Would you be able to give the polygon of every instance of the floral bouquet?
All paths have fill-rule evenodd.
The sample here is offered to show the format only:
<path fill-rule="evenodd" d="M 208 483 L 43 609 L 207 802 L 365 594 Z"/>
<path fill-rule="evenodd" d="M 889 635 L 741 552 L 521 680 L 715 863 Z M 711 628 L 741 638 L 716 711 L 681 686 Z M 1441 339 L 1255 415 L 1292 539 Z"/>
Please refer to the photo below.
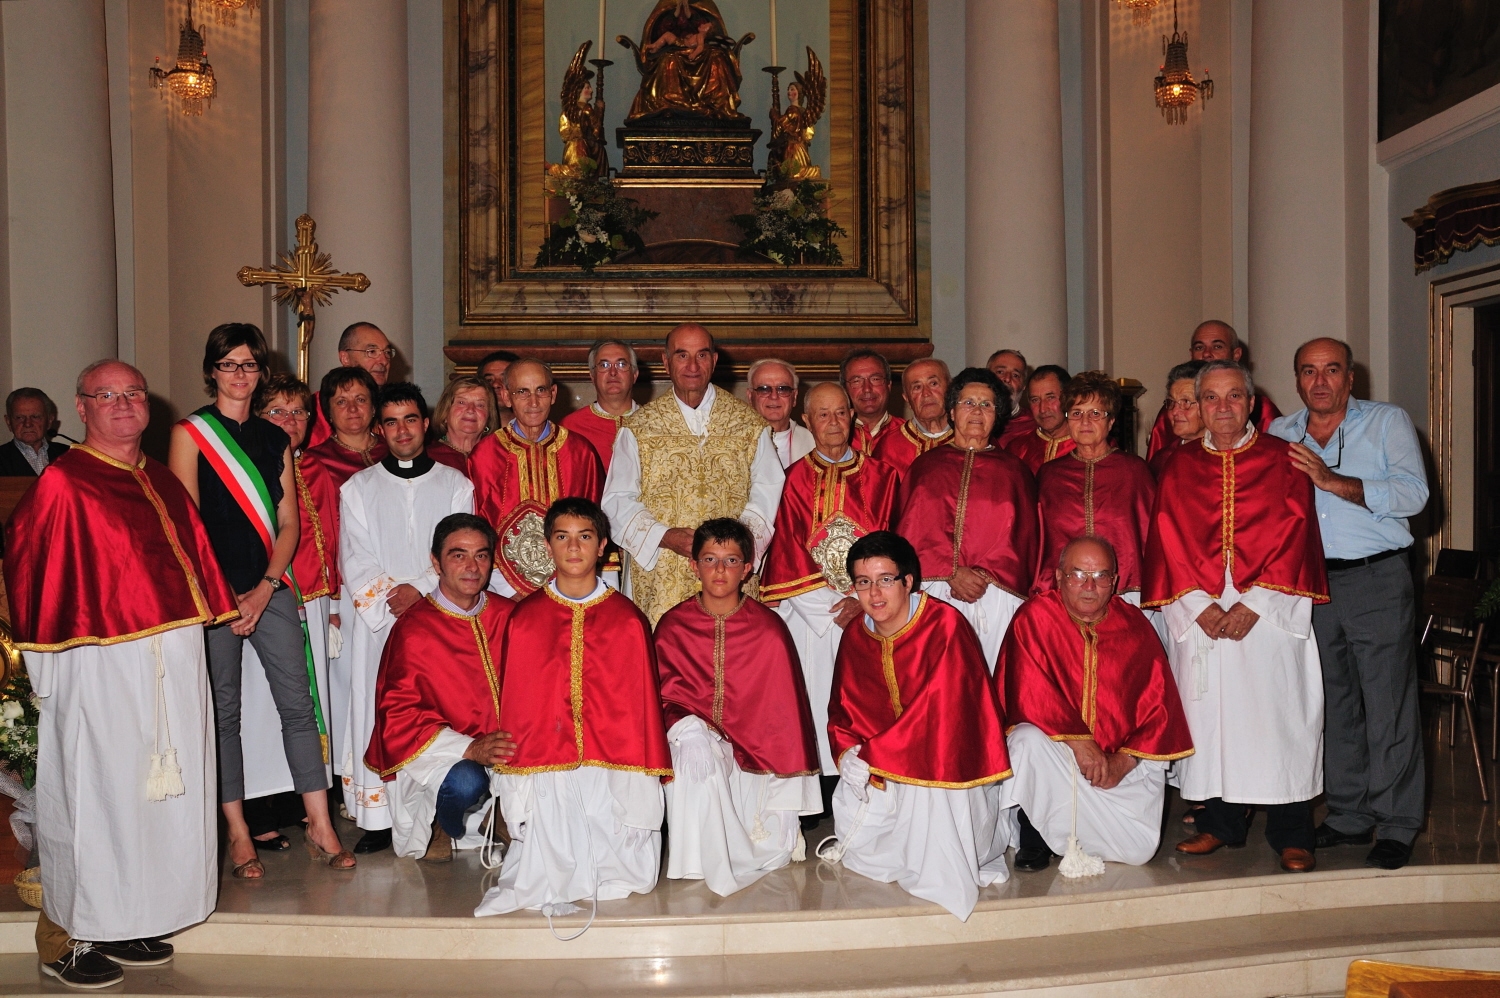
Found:
<path fill-rule="evenodd" d="M 568 210 L 560 220 L 552 224 L 536 258 L 537 266 L 562 264 L 580 267 L 585 273 L 592 273 L 597 266 L 628 250 L 641 250 L 645 245 L 637 230 L 659 214 L 641 207 L 637 201 L 619 195 L 609 177 L 573 177 L 557 172 L 548 172 L 544 189 L 548 197 L 567 202 Z"/>
<path fill-rule="evenodd" d="M 848 233 L 829 217 L 827 211 L 832 185 L 819 180 L 805 179 L 786 186 L 774 174 L 754 199 L 754 213 L 731 216 L 731 220 L 746 233 L 740 244 L 741 250 L 758 253 L 782 265 L 838 265 L 842 263 L 842 253 L 833 240 L 837 237 L 847 237 Z"/>
<path fill-rule="evenodd" d="M 20 779 L 25 790 L 35 786 L 38 737 L 37 730 L 39 714 L 36 698 L 26 672 L 22 670 L 17 672 L 0 692 L 0 762 Z"/>

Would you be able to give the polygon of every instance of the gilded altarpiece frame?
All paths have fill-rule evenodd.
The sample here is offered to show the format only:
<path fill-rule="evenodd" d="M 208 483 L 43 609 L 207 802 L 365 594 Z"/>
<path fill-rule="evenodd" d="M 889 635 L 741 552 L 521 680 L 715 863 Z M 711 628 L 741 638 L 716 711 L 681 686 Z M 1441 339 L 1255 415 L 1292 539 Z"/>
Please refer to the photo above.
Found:
<path fill-rule="evenodd" d="M 828 374 L 851 345 L 876 341 L 896 364 L 930 354 L 930 284 L 918 222 L 919 191 L 926 193 L 926 128 L 916 113 L 920 83 L 925 91 L 925 60 L 918 58 L 915 14 L 925 14 L 925 0 L 829 0 L 828 113 L 822 123 L 830 138 L 829 179 L 836 190 L 830 213 L 848 233 L 842 266 L 805 267 L 773 264 L 603 265 L 591 276 L 575 268 L 535 265 L 537 248 L 546 233 L 547 209 L 543 186 L 547 121 L 545 115 L 544 0 L 446 0 L 448 89 L 445 211 L 446 355 L 461 369 L 492 348 L 539 354 L 568 378 L 580 378 L 586 346 L 604 335 L 639 341 L 648 361 L 666 328 L 691 318 L 715 331 L 737 370 L 756 357 L 773 353 L 805 365 L 805 374 Z M 606 91 L 609 101 L 629 101 L 637 82 L 628 56 L 612 45 Z M 745 73 L 759 72 L 759 60 L 746 54 Z"/>

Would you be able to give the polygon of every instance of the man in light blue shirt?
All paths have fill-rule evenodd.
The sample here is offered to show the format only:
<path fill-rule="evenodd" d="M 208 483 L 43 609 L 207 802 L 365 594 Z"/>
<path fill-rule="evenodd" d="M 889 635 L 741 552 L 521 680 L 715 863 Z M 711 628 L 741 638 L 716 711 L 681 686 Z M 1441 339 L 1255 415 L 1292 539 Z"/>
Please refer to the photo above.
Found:
<path fill-rule="evenodd" d="M 1313 616 L 1325 686 L 1325 787 L 1329 814 L 1317 831 L 1317 848 L 1375 842 L 1365 865 L 1395 870 L 1406 864 L 1425 815 L 1424 770 L 1414 635 L 1415 602 L 1407 554 L 1413 540 L 1407 521 L 1425 507 L 1429 493 L 1419 442 L 1409 415 L 1397 406 L 1353 398 L 1353 354 L 1346 342 L 1322 337 L 1300 346 L 1293 361 L 1304 409 L 1273 421 L 1269 432 L 1291 442 L 1291 460 L 1313 480 L 1332 602 L 1314 607 Z"/>

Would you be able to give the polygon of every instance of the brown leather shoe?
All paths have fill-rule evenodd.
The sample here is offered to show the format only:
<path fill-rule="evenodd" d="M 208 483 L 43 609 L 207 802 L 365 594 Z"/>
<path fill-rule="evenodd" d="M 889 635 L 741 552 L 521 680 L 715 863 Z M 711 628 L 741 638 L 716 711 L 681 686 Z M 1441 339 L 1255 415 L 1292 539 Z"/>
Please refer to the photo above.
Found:
<path fill-rule="evenodd" d="M 1201 832 L 1175 845 L 1176 851 L 1182 853 L 1190 855 L 1206 855 L 1214 852 L 1223 847 L 1227 847 L 1232 849 L 1243 848 L 1246 843 L 1227 843 L 1210 833 L 1206 832 Z"/>
<path fill-rule="evenodd" d="M 1310 872 L 1316 868 L 1316 860 L 1313 853 L 1304 849 L 1291 847 L 1280 851 L 1280 864 L 1282 869 L 1287 872 Z"/>
<path fill-rule="evenodd" d="M 424 862 L 437 863 L 447 863 L 452 861 L 453 855 L 453 840 L 435 821 L 427 850 L 421 858 Z"/>

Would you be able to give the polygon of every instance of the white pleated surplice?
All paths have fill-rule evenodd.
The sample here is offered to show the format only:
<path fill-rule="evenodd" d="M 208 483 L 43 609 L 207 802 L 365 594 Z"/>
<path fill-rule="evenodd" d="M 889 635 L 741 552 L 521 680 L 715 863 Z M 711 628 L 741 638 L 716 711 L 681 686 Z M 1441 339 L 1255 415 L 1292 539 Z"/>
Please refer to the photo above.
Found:
<path fill-rule="evenodd" d="M 844 632 L 834 622 L 834 616 L 828 611 L 845 597 L 827 585 L 817 589 L 782 601 L 775 609 L 787 625 L 800 660 L 817 738 L 820 765 L 823 775 L 834 776 L 838 771 L 830 747 L 828 735 L 828 707 L 832 693 L 833 672 L 839 646 Z"/>
<path fill-rule="evenodd" d="M 992 585 L 987 588 L 983 596 L 974 603 L 967 603 L 954 598 L 947 581 L 928 581 L 921 587 L 928 595 L 944 600 L 960 612 L 974 629 L 979 639 L 987 668 L 993 674 L 1001 645 L 1014 615 L 1024 601 L 1010 593 Z"/>

